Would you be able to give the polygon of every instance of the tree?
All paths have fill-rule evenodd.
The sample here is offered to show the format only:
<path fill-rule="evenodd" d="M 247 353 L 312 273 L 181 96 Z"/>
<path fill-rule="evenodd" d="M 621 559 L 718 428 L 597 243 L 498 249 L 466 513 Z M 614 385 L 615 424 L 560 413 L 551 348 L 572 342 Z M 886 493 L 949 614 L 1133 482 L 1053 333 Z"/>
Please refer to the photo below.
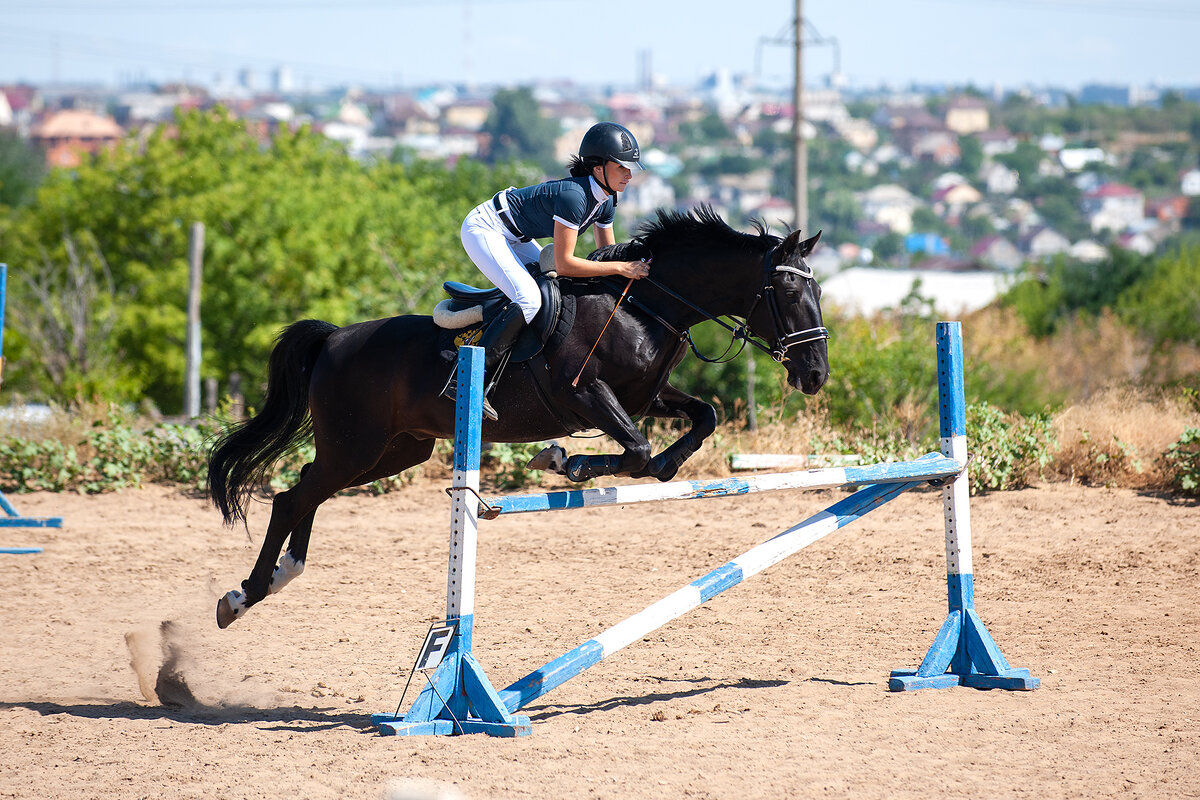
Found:
<path fill-rule="evenodd" d="M 92 237 L 86 234 L 77 238 L 67 233 L 62 241 L 66 262 L 61 264 L 44 262 L 37 268 L 14 272 L 16 295 L 28 299 L 13 309 L 14 321 L 32 347 L 25 347 L 17 368 L 28 372 L 27 361 L 40 365 L 58 397 L 85 397 L 119 391 L 127 372 L 117 353 L 107 343 L 116 323 L 114 304 L 116 294 L 111 272 L 101 256 Z"/>
<path fill-rule="evenodd" d="M 467 278 L 473 270 L 457 238 L 462 218 L 481 199 L 519 179 L 513 169 L 494 171 L 467 161 L 452 170 L 426 164 L 358 163 L 335 143 L 307 129 L 278 132 L 265 148 L 241 123 L 220 110 L 180 114 L 173 131 L 159 130 L 142 143 L 133 138 L 77 169 L 52 171 L 34 202 L 0 224 L 12 272 L 55 271 L 51 285 L 67 284 L 71 242 L 88 242 L 97 258 L 86 260 L 98 285 L 108 286 L 100 264 L 111 274 L 112 328 L 104 343 L 121 368 L 120 381 L 95 381 L 95 391 L 105 399 L 138 401 L 147 396 L 167 411 L 181 407 L 187 284 L 187 236 L 192 221 L 206 223 L 202 311 L 204 374 L 224 381 L 232 371 L 242 374 L 252 404 L 265 377 L 266 360 L 276 334 L 286 323 L 313 316 L 338 324 L 414 311 L 428 312 L 440 283 L 447 278 Z M 38 304 L 28 282 L 14 281 L 14 335 L 35 350 L 50 346 L 21 310 Z M 47 380 L 39 383 L 48 397 L 70 401 L 75 395 Z"/>
<path fill-rule="evenodd" d="M 960 160 L 959 166 L 963 174 L 969 179 L 978 175 L 983 163 L 984 157 L 983 146 L 975 135 L 959 136 Z"/>
<path fill-rule="evenodd" d="M 1029 141 L 1020 141 L 1013 153 L 1001 154 L 996 156 L 996 160 L 1019 173 L 1023 186 L 1032 185 L 1032 178 L 1038 174 L 1038 168 L 1045 155 L 1038 145 Z"/>
<path fill-rule="evenodd" d="M 24 204 L 31 200 L 45 173 L 45 166 L 43 156 L 38 150 L 19 137 L 14 131 L 0 129 L 0 206 L 16 206 Z"/>
<path fill-rule="evenodd" d="M 493 97 L 493 107 L 484 124 L 483 131 L 491 137 L 491 144 L 488 158 L 490 163 L 497 164 L 522 160 L 535 162 L 549 173 L 562 168 L 554 162 L 555 143 L 559 130 L 558 122 L 542 116 L 540 107 L 530 88 L 523 88 L 498 90 Z"/>
<path fill-rule="evenodd" d="M 1157 344 L 1172 342 L 1200 345 L 1200 248 L 1192 246 L 1161 258 L 1155 262 L 1149 275 L 1135 283 L 1129 283 L 1116 304 L 1119 312 L 1126 322 L 1144 332 Z"/>

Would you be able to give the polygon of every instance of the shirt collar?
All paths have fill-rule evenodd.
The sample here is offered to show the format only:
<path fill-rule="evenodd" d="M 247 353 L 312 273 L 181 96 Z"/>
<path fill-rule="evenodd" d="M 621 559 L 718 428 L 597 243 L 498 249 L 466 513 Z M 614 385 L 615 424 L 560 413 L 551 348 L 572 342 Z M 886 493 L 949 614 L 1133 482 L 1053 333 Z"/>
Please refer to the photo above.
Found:
<path fill-rule="evenodd" d="M 589 175 L 588 178 L 590 185 L 592 195 L 598 203 L 603 203 L 611 196 L 603 190 L 603 189 L 592 175 Z"/>

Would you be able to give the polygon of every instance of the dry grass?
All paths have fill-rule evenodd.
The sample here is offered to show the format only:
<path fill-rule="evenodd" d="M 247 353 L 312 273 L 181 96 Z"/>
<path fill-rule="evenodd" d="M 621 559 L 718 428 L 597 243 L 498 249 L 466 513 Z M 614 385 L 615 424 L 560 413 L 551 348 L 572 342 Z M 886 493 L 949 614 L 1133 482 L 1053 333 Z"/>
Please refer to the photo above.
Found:
<path fill-rule="evenodd" d="M 1158 351 L 1107 310 L 1094 319 L 1077 318 L 1063 323 L 1053 336 L 1039 339 L 1029 336 L 1022 322 L 1010 308 L 989 307 L 974 314 L 964 321 L 967 364 L 981 360 L 1016 373 L 1036 376 L 1036 385 L 1030 387 L 1031 392 L 1052 402 L 1076 403 L 1118 387 L 1161 385 L 1170 384 L 1200 374 L 1200 350 L 1182 345 Z"/>
<path fill-rule="evenodd" d="M 1053 418 L 1061 448 L 1051 465 L 1052 477 L 1092 485 L 1102 485 L 1155 491 L 1169 488 L 1171 478 L 1163 472 L 1162 456 L 1188 427 L 1200 427 L 1200 412 L 1177 397 L 1169 397 L 1156 392 L 1126 388 L 1107 390 L 1066 408 Z"/>
<path fill-rule="evenodd" d="M 83 439 L 87 431 L 97 425 L 109 425 L 115 409 L 107 403 L 90 402 L 77 405 L 68 410 L 56 405 L 50 405 L 48 413 L 44 413 L 42 407 L 28 406 L 18 403 L 8 406 L 5 415 L 0 418 L 0 438 L 13 437 L 36 441 L 54 440 L 72 444 Z"/>

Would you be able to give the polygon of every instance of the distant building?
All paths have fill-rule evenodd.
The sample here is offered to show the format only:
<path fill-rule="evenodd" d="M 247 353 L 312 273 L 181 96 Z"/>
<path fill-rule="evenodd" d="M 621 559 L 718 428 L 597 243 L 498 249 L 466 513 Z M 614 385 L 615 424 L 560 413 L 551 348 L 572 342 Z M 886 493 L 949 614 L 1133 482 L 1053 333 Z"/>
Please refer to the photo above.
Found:
<path fill-rule="evenodd" d="M 1013 194 L 1019 186 L 1020 177 L 1018 172 L 998 163 L 993 163 L 982 168 L 980 176 L 984 183 L 987 193 L 992 194 Z"/>
<path fill-rule="evenodd" d="M 971 249 L 970 255 L 973 260 L 992 268 L 1008 271 L 1014 271 L 1022 265 L 1024 259 L 1018 248 L 1006 239 L 997 235 L 989 235 L 978 241 Z"/>
<path fill-rule="evenodd" d="M 1118 243 L 1121 248 L 1132 251 L 1144 256 L 1152 255 L 1156 248 L 1156 243 L 1153 237 L 1146 233 L 1139 232 L 1127 234 L 1122 236 L 1118 239 Z"/>
<path fill-rule="evenodd" d="M 1082 201 L 1082 209 L 1093 232 L 1098 232 L 1106 229 L 1120 232 L 1142 221 L 1145 216 L 1145 199 L 1143 194 L 1135 189 L 1126 185 L 1117 183 L 1108 183 L 1084 195 Z"/>
<path fill-rule="evenodd" d="M 1068 253 L 1070 257 L 1080 261 L 1091 263 L 1097 263 L 1103 261 L 1108 258 L 1108 250 L 1097 242 L 1091 239 L 1084 239 L 1077 242 L 1070 247 Z"/>
<path fill-rule="evenodd" d="M 1146 217 L 1177 230 L 1183 219 L 1187 215 L 1190 202 L 1187 196 L 1177 195 L 1146 201 Z"/>
<path fill-rule="evenodd" d="M 944 236 L 934 233 L 922 233 L 911 233 L 906 236 L 904 242 L 906 252 L 913 254 L 922 253 L 932 255 L 945 255 L 950 253 L 949 243 Z"/>
<path fill-rule="evenodd" d="M 995 129 L 978 133 L 974 136 L 979 142 L 986 157 L 992 157 L 999 155 L 1013 153 L 1016 149 L 1018 141 L 1010 132 L 1004 129 Z"/>
<path fill-rule="evenodd" d="M 1065 236 L 1046 226 L 1041 226 L 1031 229 L 1022 237 L 1021 243 L 1030 260 L 1044 260 L 1069 251 L 1071 243 Z"/>
<path fill-rule="evenodd" d="M 1078 96 L 1079 103 L 1087 105 L 1107 105 L 1127 107 L 1131 104 L 1131 86 L 1092 84 L 1083 86 Z"/>
<path fill-rule="evenodd" d="M 116 144 L 124 135 L 124 130 L 111 118 L 88 111 L 66 110 L 51 113 L 33 126 L 29 138 L 43 149 L 48 165 L 68 168 L 80 165 L 85 156 L 93 155 Z"/>
<path fill-rule="evenodd" d="M 1189 197 L 1200 196 L 1200 169 L 1193 169 L 1184 173 L 1181 177 L 1181 193 Z"/>
<path fill-rule="evenodd" d="M 933 130 L 917 134 L 912 138 L 909 151 L 912 157 L 919 160 L 927 160 L 943 166 L 948 166 L 958 163 L 961 158 L 961 152 L 956 134 L 947 130 Z"/>
<path fill-rule="evenodd" d="M 1091 148 L 1063 148 L 1058 153 L 1059 161 L 1063 168 L 1071 172 L 1078 172 L 1091 164 L 1102 163 L 1106 162 L 1106 155 L 1104 150 L 1097 147 Z"/>
<path fill-rule="evenodd" d="M 670 183 L 655 172 L 642 173 L 638 179 L 630 184 L 622 195 L 620 204 L 616 208 L 623 216 L 644 217 L 649 215 L 659 208 L 673 208 L 676 203 L 675 191 Z"/>
<path fill-rule="evenodd" d="M 770 169 L 753 170 L 745 175 L 722 175 L 717 178 L 717 196 L 722 205 L 737 208 L 744 213 L 751 213 L 756 210 L 771 198 L 771 192 L 774 175 Z"/>
<path fill-rule="evenodd" d="M 864 216 L 869 220 L 887 226 L 890 231 L 902 234 L 906 234 L 912 231 L 912 213 L 920 205 L 920 201 L 905 189 L 897 184 L 883 184 L 872 188 L 856 195 Z"/>
<path fill-rule="evenodd" d="M 287 66 L 281 65 L 273 70 L 271 76 L 271 82 L 272 90 L 278 94 L 287 94 L 293 92 L 295 87 L 293 74 L 291 68 Z"/>
<path fill-rule="evenodd" d="M 982 99 L 968 96 L 961 96 L 951 101 L 947 107 L 944 118 L 946 128 L 960 135 L 967 135 L 986 131 L 990 128 L 989 107 Z"/>
<path fill-rule="evenodd" d="M 933 211 L 940 216 L 951 217 L 959 217 L 967 206 L 980 202 L 982 198 L 981 193 L 969 184 L 964 182 L 945 187 L 935 192 L 931 199 Z"/>
<path fill-rule="evenodd" d="M 481 131 L 491 110 L 491 102 L 483 100 L 473 100 L 453 103 L 444 107 L 442 111 L 442 120 L 445 126 L 449 128 L 472 131 Z"/>
<path fill-rule="evenodd" d="M 835 132 L 844 140 L 859 152 L 868 152 L 878 144 L 878 131 L 868 120 L 847 117 L 846 118 L 833 121 L 832 126 Z"/>

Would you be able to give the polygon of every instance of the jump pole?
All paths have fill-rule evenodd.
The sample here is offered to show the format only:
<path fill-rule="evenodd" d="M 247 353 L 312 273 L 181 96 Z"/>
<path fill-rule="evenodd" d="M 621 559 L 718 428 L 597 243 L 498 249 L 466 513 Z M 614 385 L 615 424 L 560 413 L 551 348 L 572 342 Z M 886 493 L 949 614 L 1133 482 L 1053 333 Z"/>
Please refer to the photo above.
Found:
<path fill-rule="evenodd" d="M 982 689 L 1034 690 L 1040 685 L 1040 679 L 1031 676 L 1029 670 L 1010 666 L 975 610 L 974 596 L 968 474 L 966 468 L 943 489 L 949 613 L 919 668 L 892 671 L 888 687 L 894 691 L 965 686 Z M 968 457 L 965 414 L 964 364 L 961 322 L 939 322 L 936 329 L 937 363 L 941 453 L 966 465 Z"/>
<path fill-rule="evenodd" d="M 447 585 L 447 621 L 455 621 L 458 625 L 442 660 L 406 715 L 378 714 L 371 716 L 382 735 L 412 735 L 486 733 L 493 736 L 514 737 L 531 734 L 529 717 L 513 715 L 503 703 L 472 652 L 478 522 L 477 509 L 481 449 L 484 349 L 472 346 L 459 347 L 453 473 L 451 489 L 451 527 Z"/>
<path fill-rule="evenodd" d="M 0 527 L 62 527 L 62 517 L 23 517 L 1 491 L 0 494 Z M 0 262 L 0 383 L 2 383 L 2 374 L 4 365 L 3 348 L 4 312 L 6 301 L 7 265 Z M 0 554 L 33 554 L 43 552 L 41 547 L 0 547 Z"/>
<path fill-rule="evenodd" d="M 919 668 L 892 671 L 888 689 L 899 691 L 956 686 L 1032 690 L 1041 683 L 1025 669 L 1011 669 L 974 609 L 970 532 L 961 323 L 937 324 L 937 342 L 941 452 L 900 464 L 808 471 L 805 477 L 759 476 L 738 481 L 681 482 L 654 487 L 658 492 L 620 494 L 612 490 L 587 490 L 523 496 L 519 501 L 498 500 L 486 505 L 490 515 L 671 499 L 697 499 L 780 489 L 870 483 L 855 493 L 710 572 L 496 693 L 470 653 L 478 508 L 463 495 L 478 492 L 481 417 L 482 357 L 480 348 L 460 347 L 458 383 L 460 389 L 457 410 L 447 617 L 460 621 L 447 656 L 407 715 L 373 715 L 382 735 L 483 732 L 507 737 L 529 734 L 528 718 L 513 713 L 622 648 L 907 491 L 931 481 L 948 482 L 942 493 L 945 513 L 949 613 Z"/>

